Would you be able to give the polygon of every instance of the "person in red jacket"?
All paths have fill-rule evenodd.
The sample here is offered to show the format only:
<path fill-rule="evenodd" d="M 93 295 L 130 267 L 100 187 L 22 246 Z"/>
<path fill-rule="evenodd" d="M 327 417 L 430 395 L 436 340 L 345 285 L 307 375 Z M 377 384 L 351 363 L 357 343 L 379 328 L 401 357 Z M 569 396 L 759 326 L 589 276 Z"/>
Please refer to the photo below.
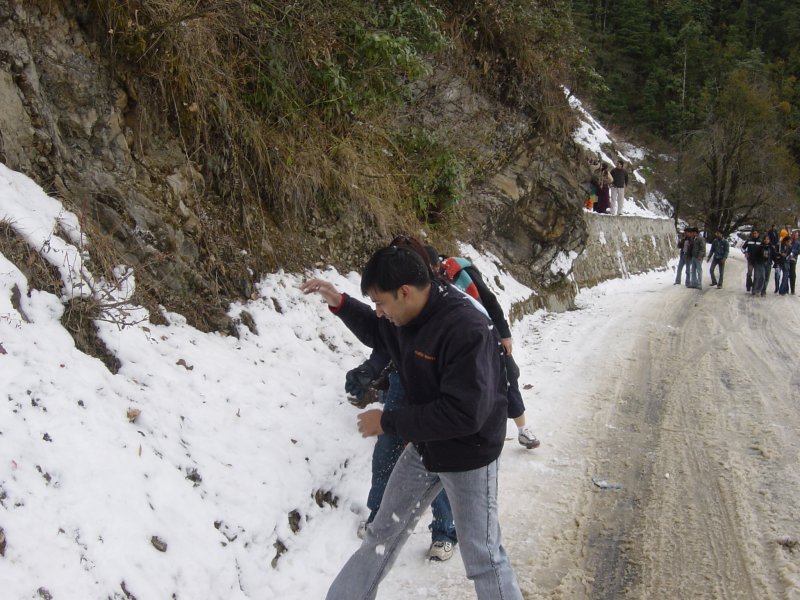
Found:
<path fill-rule="evenodd" d="M 422 258 L 411 250 L 391 246 L 378 250 L 367 263 L 361 281 L 361 292 L 370 296 L 376 309 L 337 291 L 329 282 L 314 278 L 300 286 L 304 293 L 320 293 L 331 309 L 365 345 L 387 352 L 398 369 L 406 394 L 406 403 L 395 411 L 367 410 L 358 416 L 358 429 L 365 438 L 387 432 L 409 441 L 391 475 L 380 508 L 359 549 L 348 560 L 328 590 L 327 600 L 373 600 L 379 586 L 416 524 L 436 495 L 444 488 L 450 499 L 467 577 L 472 580 L 479 600 L 523 600 L 517 580 L 502 544 L 497 505 L 498 458 L 503 447 L 507 410 L 505 370 L 498 333 L 481 312 L 477 311 L 466 296 L 445 283 L 434 282 Z"/>

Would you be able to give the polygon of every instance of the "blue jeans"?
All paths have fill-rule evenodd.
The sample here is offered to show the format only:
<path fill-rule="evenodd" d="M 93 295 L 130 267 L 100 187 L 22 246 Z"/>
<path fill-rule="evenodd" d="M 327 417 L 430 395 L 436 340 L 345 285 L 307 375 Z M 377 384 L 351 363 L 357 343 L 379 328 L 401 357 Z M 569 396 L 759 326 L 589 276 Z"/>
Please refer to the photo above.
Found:
<path fill-rule="evenodd" d="M 781 265 L 780 272 L 780 280 L 777 289 L 780 295 L 784 295 L 788 293 L 790 288 L 789 281 L 789 268 L 788 261 L 786 261 Z M 776 272 L 776 279 L 778 276 L 778 272 Z"/>
<path fill-rule="evenodd" d="M 461 472 L 433 473 L 426 469 L 415 447 L 409 443 L 391 474 L 384 500 L 374 520 L 368 527 L 361 547 L 352 555 L 334 580 L 326 596 L 326 600 L 374 600 L 380 583 L 391 568 L 399 552 L 426 508 L 444 487 L 450 496 L 460 539 L 461 556 L 468 577 L 474 584 L 478 600 L 523 600 L 510 562 L 502 545 L 497 506 L 497 461 L 477 469 Z"/>
<path fill-rule="evenodd" d="M 690 265 L 691 266 L 690 273 L 691 274 L 689 287 L 702 288 L 702 258 L 691 258 Z"/>
<path fill-rule="evenodd" d="M 396 463 L 404 449 L 404 443 L 399 437 L 383 434 L 378 437 L 372 454 L 372 470 L 371 487 L 368 495 L 367 506 L 371 511 L 367 522 L 372 522 L 381 505 L 389 478 Z M 456 545 L 458 540 L 452 510 L 446 493 L 443 489 L 431 504 L 433 519 L 429 527 L 432 533 L 432 541 L 449 541 Z M 393 371 L 388 376 L 389 387 L 384 395 L 383 404 L 386 411 L 395 410 L 401 407 L 404 401 L 404 390 L 398 374 Z"/>
<path fill-rule="evenodd" d="M 679 262 L 677 268 L 675 281 L 676 285 L 681 283 L 681 277 L 684 266 L 686 269 L 686 285 L 689 285 L 690 267 L 684 254 L 682 252 L 679 257 Z"/>

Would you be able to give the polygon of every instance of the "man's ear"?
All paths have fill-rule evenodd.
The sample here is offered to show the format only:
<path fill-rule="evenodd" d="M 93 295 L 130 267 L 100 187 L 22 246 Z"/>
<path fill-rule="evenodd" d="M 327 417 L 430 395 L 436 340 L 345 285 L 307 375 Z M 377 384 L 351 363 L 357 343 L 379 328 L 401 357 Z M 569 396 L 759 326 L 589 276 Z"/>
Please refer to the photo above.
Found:
<path fill-rule="evenodd" d="M 404 284 L 399 287 L 397 291 L 398 298 L 404 301 L 408 299 L 411 293 L 411 288 L 408 284 Z"/>

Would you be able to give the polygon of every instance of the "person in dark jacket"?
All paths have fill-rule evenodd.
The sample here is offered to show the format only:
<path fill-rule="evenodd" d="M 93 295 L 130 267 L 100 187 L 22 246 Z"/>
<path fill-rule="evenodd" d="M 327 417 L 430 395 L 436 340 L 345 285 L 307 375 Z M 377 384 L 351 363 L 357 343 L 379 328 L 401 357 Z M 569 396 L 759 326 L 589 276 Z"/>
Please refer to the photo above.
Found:
<path fill-rule="evenodd" d="M 685 266 L 685 283 L 688 288 L 690 281 L 690 265 L 691 239 L 689 234 L 685 230 L 681 235 L 677 243 L 677 247 L 679 252 L 679 262 L 677 267 L 676 276 L 674 284 L 680 284 L 682 272 Z"/>
<path fill-rule="evenodd" d="M 798 258 L 800 255 L 800 234 L 798 231 L 794 231 L 791 235 L 791 252 L 788 258 L 789 266 L 789 280 L 790 292 L 793 296 L 795 294 L 796 274 L 796 270 Z"/>
<path fill-rule="evenodd" d="M 433 247 L 427 246 L 429 261 L 455 286 L 479 301 L 484 307 L 499 333 L 504 352 L 506 371 L 509 384 L 508 391 L 508 417 L 514 421 L 518 429 L 518 442 L 530 450 L 540 446 L 540 442 L 526 423 L 524 402 L 518 383 L 520 371 L 513 357 L 513 340 L 508 322 L 495 295 L 487 286 L 480 271 L 467 259 L 462 257 L 440 257 Z"/>
<path fill-rule="evenodd" d="M 711 262 L 710 273 L 711 286 L 715 286 L 720 290 L 723 286 L 724 268 L 726 260 L 729 254 L 729 244 L 728 240 L 724 239 L 722 232 L 718 230 L 715 233 L 715 238 L 711 244 L 711 249 L 707 261 Z M 718 268 L 718 278 L 715 278 L 715 268 Z"/>
<path fill-rule="evenodd" d="M 625 189 L 628 184 L 628 174 L 624 167 L 623 160 L 618 160 L 615 168 L 610 171 L 612 182 L 610 190 L 610 198 L 613 215 L 621 215 L 623 212 L 625 197 Z"/>
<path fill-rule="evenodd" d="M 370 512 L 366 520 L 359 525 L 358 536 L 363 539 L 368 525 L 373 521 L 380 507 L 389 477 L 405 445 L 405 441 L 400 437 L 386 433 L 377 436 L 372 458 L 372 478 L 367 503 Z M 370 384 L 384 365 L 389 364 L 388 388 L 383 395 L 384 401 L 383 411 L 395 410 L 405 402 L 405 392 L 401 381 L 388 356 L 374 350 L 369 359 L 354 369 L 348 371 L 346 378 L 346 391 L 363 397 Z M 431 503 L 432 521 L 429 526 L 431 533 L 431 543 L 426 556 L 432 561 L 448 561 L 452 556 L 458 541 L 452 510 L 446 493 L 443 489 Z M 404 247 L 417 253 L 428 264 L 432 278 L 438 273 L 439 256 L 431 259 L 427 250 L 416 238 L 406 235 L 399 235 L 390 242 L 390 246 Z"/>
<path fill-rule="evenodd" d="M 768 236 L 764 236 L 759 246 L 753 247 L 750 251 L 754 265 L 753 274 L 753 286 L 751 292 L 752 295 L 766 296 L 766 289 L 769 279 L 769 274 L 772 261 L 772 247 Z"/>
<path fill-rule="evenodd" d="M 770 228 L 767 232 L 767 236 L 772 247 L 776 250 L 778 249 L 778 245 L 780 241 L 780 235 L 778 230 L 776 224 L 772 224 Z"/>
<path fill-rule="evenodd" d="M 774 263 L 776 265 L 775 276 L 775 283 L 776 285 L 775 292 L 785 296 L 790 290 L 789 274 L 790 264 L 790 258 L 792 254 L 792 241 L 791 236 L 787 235 L 782 238 L 777 254 L 775 252 Z"/>
<path fill-rule="evenodd" d="M 611 212 L 610 195 L 610 186 L 612 179 L 606 164 L 602 164 L 596 176 L 598 188 L 597 201 L 594 205 L 594 211 L 600 213 L 606 214 Z"/>
<path fill-rule="evenodd" d="M 747 262 L 746 287 L 746 292 L 751 292 L 753 284 L 754 268 L 755 264 L 754 259 L 755 255 L 760 251 L 761 241 L 759 231 L 753 227 L 749 239 L 743 244 L 742 251 L 745 255 Z"/>
<path fill-rule="evenodd" d="M 365 438 L 387 432 L 410 442 L 394 468 L 380 508 L 361 545 L 344 566 L 328 590 L 327 600 L 373 600 L 377 589 L 425 509 L 443 487 L 448 491 L 462 548 L 461 555 L 468 577 L 472 580 L 479 600 L 523 600 L 508 556 L 502 546 L 497 503 L 497 461 L 504 442 L 507 407 L 504 365 L 498 333 L 481 312 L 477 311 L 466 296 L 447 285 L 432 281 L 423 259 L 409 249 L 390 246 L 375 252 L 366 265 L 361 282 L 362 291 L 372 299 L 376 309 L 337 291 L 329 282 L 314 278 L 300 286 L 304 293 L 319 293 L 331 309 L 360 340 L 368 346 L 387 352 L 396 366 L 406 392 L 406 403 L 395 411 L 367 410 L 358 416 L 358 429 Z"/>

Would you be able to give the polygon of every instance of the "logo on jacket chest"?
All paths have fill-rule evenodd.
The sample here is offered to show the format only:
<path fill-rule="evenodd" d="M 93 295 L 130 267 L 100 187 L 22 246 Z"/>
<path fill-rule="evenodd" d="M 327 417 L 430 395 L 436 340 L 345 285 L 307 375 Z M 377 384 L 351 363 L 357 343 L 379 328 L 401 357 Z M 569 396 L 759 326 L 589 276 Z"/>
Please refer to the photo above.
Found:
<path fill-rule="evenodd" d="M 425 360 L 430 361 L 436 361 L 436 357 L 419 350 L 415 350 L 414 355 Z"/>

